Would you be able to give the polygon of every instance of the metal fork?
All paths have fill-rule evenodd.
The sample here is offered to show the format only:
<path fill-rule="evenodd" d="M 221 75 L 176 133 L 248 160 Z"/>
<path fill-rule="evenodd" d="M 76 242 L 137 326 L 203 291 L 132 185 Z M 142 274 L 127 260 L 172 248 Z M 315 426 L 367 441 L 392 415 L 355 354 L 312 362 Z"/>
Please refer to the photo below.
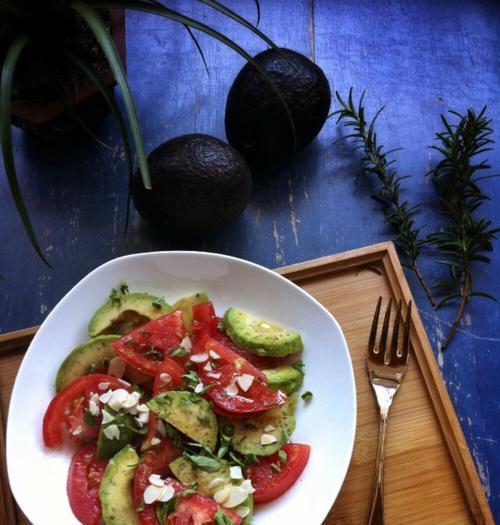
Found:
<path fill-rule="evenodd" d="M 399 335 L 402 318 L 402 300 L 399 301 L 395 319 L 393 325 L 391 342 L 388 348 L 387 344 L 392 304 L 392 299 L 390 300 L 386 310 L 380 339 L 377 346 L 376 340 L 379 318 L 382 302 L 381 296 L 377 304 L 369 338 L 367 362 L 367 368 L 371 384 L 374 390 L 380 411 L 380 425 L 373 492 L 368 521 L 368 525 L 384 525 L 383 483 L 384 479 L 384 463 L 385 441 L 389 410 L 407 369 L 410 345 L 411 300 L 408 307 L 404 329 L 403 345 L 398 346 Z"/>

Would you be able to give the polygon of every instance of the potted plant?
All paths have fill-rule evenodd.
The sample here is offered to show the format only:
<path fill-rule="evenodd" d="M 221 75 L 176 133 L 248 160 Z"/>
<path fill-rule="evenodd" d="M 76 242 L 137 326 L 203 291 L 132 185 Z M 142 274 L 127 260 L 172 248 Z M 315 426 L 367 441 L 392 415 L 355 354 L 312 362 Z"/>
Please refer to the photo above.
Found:
<path fill-rule="evenodd" d="M 54 80 L 54 70 L 62 86 L 54 98 L 66 100 L 62 107 L 74 112 L 71 104 L 88 101 L 92 94 L 99 92 L 117 120 L 128 163 L 129 177 L 133 169 L 131 141 L 134 145 L 143 182 L 146 188 L 151 188 L 149 171 L 138 114 L 127 80 L 120 52 L 120 39 L 114 32 L 113 10 L 130 9 L 162 17 L 180 24 L 186 28 L 204 57 L 193 30 L 205 33 L 232 49 L 254 66 L 270 85 L 282 103 L 293 127 L 291 117 L 281 94 L 270 77 L 248 53 L 230 38 L 205 24 L 167 7 L 155 0 L 4 0 L 0 5 L 0 60 L 2 64 L 0 79 L 0 140 L 5 171 L 13 198 L 33 247 L 44 262 L 48 263 L 39 245 L 22 197 L 16 173 L 13 150 L 11 125 L 22 117 L 27 127 L 28 116 L 16 95 L 33 86 L 22 84 L 35 81 L 29 73 L 35 67 L 46 61 L 47 86 Z M 234 20 L 257 35 L 270 46 L 277 49 L 276 45 L 253 24 L 216 0 L 198 0 L 203 4 Z M 116 82 L 122 93 L 125 110 L 123 115 L 116 102 L 110 83 L 111 79 Z M 53 109 L 46 109 L 38 111 L 41 120 L 59 114 L 56 101 Z M 38 63 L 29 62 L 32 56 L 38 56 Z M 80 31 L 67 31 L 75 26 L 79 27 Z M 35 112 L 31 111 L 31 119 L 36 121 Z M 83 78 L 90 82 L 87 88 Z M 18 73 L 27 72 L 25 78 Z M 84 42 L 91 43 L 92 50 Z M 106 12 L 110 16 L 106 23 Z M 68 89 L 68 84 L 76 89 Z"/>

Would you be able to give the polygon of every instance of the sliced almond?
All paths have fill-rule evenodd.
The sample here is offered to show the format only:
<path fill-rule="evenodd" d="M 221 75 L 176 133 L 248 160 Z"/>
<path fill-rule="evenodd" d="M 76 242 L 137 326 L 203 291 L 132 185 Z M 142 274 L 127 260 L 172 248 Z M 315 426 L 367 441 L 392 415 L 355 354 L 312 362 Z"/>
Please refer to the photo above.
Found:
<path fill-rule="evenodd" d="M 120 378 L 124 376 L 126 368 L 126 363 L 121 357 L 117 356 L 110 360 L 108 368 L 108 374 L 115 377 Z"/>

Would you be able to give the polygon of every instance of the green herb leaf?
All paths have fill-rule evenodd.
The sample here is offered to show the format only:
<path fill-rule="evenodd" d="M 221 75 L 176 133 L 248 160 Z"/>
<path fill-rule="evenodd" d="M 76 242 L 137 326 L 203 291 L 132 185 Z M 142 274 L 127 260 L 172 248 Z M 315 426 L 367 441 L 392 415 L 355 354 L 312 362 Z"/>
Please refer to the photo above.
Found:
<path fill-rule="evenodd" d="M 85 424 L 91 427 L 97 427 L 97 423 L 93 416 L 92 415 L 88 410 L 85 410 L 83 414 L 83 420 Z"/>
<path fill-rule="evenodd" d="M 179 347 L 172 349 L 169 353 L 170 357 L 185 357 L 189 354 L 188 353 L 185 349 Z"/>
<path fill-rule="evenodd" d="M 216 512 L 215 516 L 216 524 L 219 525 L 234 525 L 234 523 L 233 519 L 228 516 L 225 513 L 222 509 L 218 509 Z"/>
<path fill-rule="evenodd" d="M 309 402 L 313 397 L 313 396 L 312 392 L 308 391 L 305 391 L 301 396 L 301 397 L 305 402 Z"/>
<path fill-rule="evenodd" d="M 278 453 L 279 460 L 283 463 L 286 463 L 288 458 L 287 454 L 284 450 L 280 450 Z"/>
<path fill-rule="evenodd" d="M 191 454 L 185 451 L 183 454 L 183 456 L 194 464 L 199 468 L 208 472 L 215 472 L 219 471 L 221 467 L 221 463 L 215 459 L 211 457 L 209 457 L 202 455 Z"/>

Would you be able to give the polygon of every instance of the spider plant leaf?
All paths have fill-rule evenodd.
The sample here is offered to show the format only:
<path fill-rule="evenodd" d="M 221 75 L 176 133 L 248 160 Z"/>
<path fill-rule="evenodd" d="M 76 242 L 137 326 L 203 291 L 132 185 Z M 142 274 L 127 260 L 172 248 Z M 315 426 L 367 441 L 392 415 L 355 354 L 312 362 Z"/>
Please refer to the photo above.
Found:
<path fill-rule="evenodd" d="M 200 55 L 204 65 L 206 71 L 209 77 L 210 77 L 210 73 L 206 59 L 202 48 L 198 40 L 189 26 L 184 24 L 184 26 L 194 43 Z"/>
<path fill-rule="evenodd" d="M 254 25 L 246 19 L 221 3 L 216 0 L 197 0 L 209 6 L 232 19 L 251 31 L 265 42 L 272 48 L 279 52 L 281 52 L 277 45 L 268 37 Z M 257 25 L 260 21 L 260 5 L 256 1 L 258 18 Z"/>
<path fill-rule="evenodd" d="M 133 172 L 133 166 L 132 153 L 125 120 L 115 98 L 113 89 L 108 86 L 95 71 L 90 62 L 80 55 L 69 49 L 64 49 L 63 53 L 96 85 L 106 101 L 112 112 L 117 122 L 127 162 L 128 178 L 128 187 L 127 202 L 124 235 L 128 231 L 128 227 L 130 211 L 131 189 L 131 183 Z"/>
<path fill-rule="evenodd" d="M 26 232 L 33 247 L 38 255 L 47 266 L 51 267 L 43 253 L 39 245 L 23 199 L 16 173 L 12 140 L 11 120 L 12 88 L 14 71 L 20 55 L 23 50 L 30 39 L 27 35 L 21 34 L 15 39 L 6 53 L 2 69 L 0 83 L 0 138 L 5 171 L 12 196 L 19 214 L 22 220 Z"/>
<path fill-rule="evenodd" d="M 141 128 L 136 106 L 130 90 L 124 69 L 113 41 L 108 32 L 106 27 L 95 10 L 87 4 L 80 0 L 75 0 L 71 3 L 71 7 L 82 16 L 94 34 L 108 62 L 117 83 L 121 89 L 126 110 L 128 115 L 131 132 L 135 145 L 140 169 L 145 189 L 151 189 L 151 183 L 148 163 L 145 151 Z"/>
<path fill-rule="evenodd" d="M 259 0 L 254 0 L 255 6 L 256 6 L 257 16 L 256 27 L 258 27 L 260 23 L 261 17 L 261 13 L 260 4 Z"/>
<path fill-rule="evenodd" d="M 295 147 L 297 143 L 297 137 L 295 125 L 289 108 L 280 91 L 271 77 L 246 51 L 235 42 L 223 34 L 205 24 L 164 6 L 160 6 L 157 2 L 153 4 L 145 0 L 89 0 L 93 7 L 108 8 L 112 7 L 135 10 L 145 12 L 163 17 L 198 30 L 209 35 L 235 51 L 252 65 L 264 79 L 278 98 L 284 109 L 291 128 L 294 145 Z"/>

